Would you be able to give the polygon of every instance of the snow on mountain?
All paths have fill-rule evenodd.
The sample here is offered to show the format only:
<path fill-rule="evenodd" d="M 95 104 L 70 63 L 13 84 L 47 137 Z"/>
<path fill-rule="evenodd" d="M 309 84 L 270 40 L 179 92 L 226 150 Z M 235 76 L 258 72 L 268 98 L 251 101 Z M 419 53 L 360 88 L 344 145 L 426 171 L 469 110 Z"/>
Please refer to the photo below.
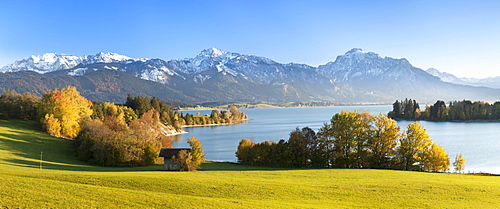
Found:
<path fill-rule="evenodd" d="M 26 59 L 20 60 L 21 61 L 16 61 L 12 64 L 5 66 L 0 69 L 0 72 L 7 72 L 30 71 L 34 71 L 38 73 L 42 74 L 54 71 L 68 69 L 72 68 L 76 66 L 83 60 L 82 57 L 79 57 L 71 55 L 67 55 L 52 53 L 47 53 L 40 55 L 33 55 Z"/>
<path fill-rule="evenodd" d="M 246 79 L 257 83 L 264 84 L 281 81 L 291 74 L 291 68 L 300 68 L 309 70 L 313 72 L 314 68 L 306 65 L 292 64 L 281 64 L 267 58 L 251 55 L 247 55 L 229 52 L 214 48 L 213 48 L 203 50 L 200 54 L 193 58 L 180 59 L 176 59 L 169 61 L 169 67 L 173 70 L 187 76 L 193 76 L 194 81 L 201 83 L 214 76 L 207 77 L 206 75 L 200 76 L 200 73 L 212 70 L 223 75 L 241 76 Z"/>
<path fill-rule="evenodd" d="M 382 58 L 381 56 L 373 52 L 363 52 L 360 48 L 355 48 L 342 55 L 338 56 L 334 62 L 330 62 L 324 65 L 319 65 L 318 70 L 321 74 L 334 79 L 338 79 L 344 81 L 369 79 L 387 77 L 394 80 L 404 77 L 412 76 L 416 71 L 421 70 L 414 67 L 405 59 L 398 59 L 387 57 Z"/>
<path fill-rule="evenodd" d="M 373 52 L 365 52 L 357 47 L 336 57 L 335 61 L 317 67 L 294 63 L 283 64 L 264 57 L 229 52 L 214 48 L 209 48 L 192 58 L 166 60 L 158 59 L 136 59 L 114 53 L 99 53 L 94 55 L 76 56 L 51 53 L 40 55 L 34 55 L 1 68 L 0 72 L 34 71 L 42 74 L 55 75 L 86 76 L 91 77 L 103 75 L 121 75 L 127 78 L 147 80 L 164 84 L 161 88 L 174 89 L 176 93 L 183 92 L 186 97 L 209 100 L 282 101 L 359 101 L 382 102 L 408 97 L 427 101 L 437 99 L 488 98 L 492 95 L 498 95 L 497 90 L 476 88 L 451 84 L 442 81 L 454 82 L 455 76 L 430 69 L 426 72 L 411 65 L 408 60 L 380 56 Z M 469 85 L 484 86 L 500 88 L 500 77 L 475 81 L 459 79 Z M 141 89 L 140 85 L 148 85 L 152 82 L 135 82 L 134 89 Z M 10 74 L 0 74 L 9 78 L 24 75 Z M 34 88 L 41 86 L 45 82 L 41 81 Z M 128 74 L 126 75 L 109 71 L 118 71 Z M 34 73 L 26 73 L 35 77 Z"/>
<path fill-rule="evenodd" d="M 79 57 L 77 56 L 61 54 L 51 53 L 47 53 L 40 55 L 33 55 L 26 59 L 16 61 L 12 64 L 5 66 L 0 69 L 0 72 L 34 71 L 38 73 L 43 74 L 50 72 L 70 69 L 78 66 L 79 65 L 86 65 L 98 63 L 110 63 L 130 61 L 145 61 L 148 59 L 134 59 L 126 56 L 113 53 L 102 53 L 102 52 L 95 55 L 87 55 Z M 78 70 L 74 70 L 68 75 L 80 75 L 85 72 L 83 68 Z"/>
<path fill-rule="evenodd" d="M 411 82 L 418 80 L 433 79 L 437 77 L 442 81 L 457 84 L 500 88 L 500 78 L 477 79 L 459 78 L 451 74 L 445 73 L 432 68 L 424 71 L 411 65 L 408 60 L 387 57 L 383 57 L 373 52 L 365 52 L 359 48 L 353 48 L 343 55 L 339 55 L 334 61 L 316 68 L 308 65 L 295 63 L 281 64 L 268 58 L 225 51 L 215 48 L 207 48 L 193 58 L 175 59 L 169 61 L 143 58 L 137 59 L 114 53 L 100 53 L 93 55 L 78 56 L 50 53 L 39 55 L 34 55 L 1 68 L 0 72 L 34 71 L 43 74 L 56 71 L 66 70 L 65 74 L 73 76 L 81 76 L 97 70 L 115 70 L 125 72 L 140 78 L 165 84 L 169 83 L 172 77 L 178 77 L 184 80 L 188 79 L 200 84 L 204 83 L 218 74 L 240 77 L 246 80 L 260 84 L 280 84 L 292 82 L 325 83 L 379 81 L 386 81 Z"/>
<path fill-rule="evenodd" d="M 122 55 L 114 53 L 109 53 L 111 52 L 105 53 L 101 52 L 95 55 L 86 55 L 82 57 L 83 59 L 81 63 L 83 65 L 85 65 L 97 63 L 109 63 L 122 62 L 130 60 L 134 60 L 135 61 L 136 59 L 131 58 L 124 55 Z"/>
<path fill-rule="evenodd" d="M 221 73 L 224 69 L 229 70 L 231 68 L 224 66 L 228 62 L 236 57 L 240 56 L 240 54 L 228 52 L 214 48 L 204 50 L 198 55 L 194 58 L 178 59 L 171 60 L 170 63 L 174 68 L 175 70 L 188 75 L 193 75 L 205 71 L 209 69 L 218 69 Z"/>
<path fill-rule="evenodd" d="M 169 68 L 169 64 L 165 61 L 160 59 L 151 59 L 147 60 L 142 60 L 130 63 L 128 63 L 124 67 L 125 72 L 133 72 L 135 76 L 145 80 L 148 80 L 161 83 L 166 84 L 171 77 L 175 75 L 185 79 L 185 78 Z"/>
<path fill-rule="evenodd" d="M 462 84 L 466 84 L 461 79 L 452 74 L 447 73 L 445 72 L 441 72 L 434 68 L 430 68 L 426 70 L 426 72 L 441 79 L 441 81 L 452 83 Z"/>

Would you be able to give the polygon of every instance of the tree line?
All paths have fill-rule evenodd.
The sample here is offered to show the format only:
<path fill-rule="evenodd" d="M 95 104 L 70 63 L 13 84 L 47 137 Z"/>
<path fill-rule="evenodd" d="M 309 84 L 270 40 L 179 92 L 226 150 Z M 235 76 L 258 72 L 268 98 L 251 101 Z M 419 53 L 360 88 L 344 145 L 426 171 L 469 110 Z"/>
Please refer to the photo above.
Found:
<path fill-rule="evenodd" d="M 330 123 L 325 123 L 316 133 L 308 127 L 292 131 L 287 141 L 282 139 L 278 142 L 268 141 L 260 143 L 255 143 L 247 139 L 242 139 L 235 154 L 241 164 L 285 167 L 314 168 L 372 168 L 443 172 L 448 170 L 450 163 L 446 151 L 440 146 L 432 141 L 424 128 L 417 122 L 409 124 L 405 131 L 401 132 L 395 121 L 381 114 L 376 116 L 369 113 L 356 111 L 352 112 L 342 111 L 331 118 Z"/>
<path fill-rule="evenodd" d="M 482 121 L 496 121 L 500 120 L 500 102 L 498 101 L 491 104 L 479 101 L 471 102 L 470 100 L 454 101 L 449 102 L 448 105 L 443 101 L 439 100 L 432 105 L 426 105 L 425 110 L 421 111 L 418 103 L 414 100 L 405 99 L 401 101 L 396 100 L 393 104 L 393 110 L 388 113 L 388 116 L 395 119 L 419 120 L 442 121 L 469 121 L 473 120 Z"/>
<path fill-rule="evenodd" d="M 0 119 L 12 119 L 31 120 L 35 120 L 37 117 L 37 107 L 39 102 L 41 98 L 34 94 L 26 93 L 20 94 L 13 90 L 8 90 L 0 96 Z"/>
<path fill-rule="evenodd" d="M 132 95 L 128 94 L 127 99 L 125 105 L 135 110 L 136 114 L 139 116 L 152 109 L 158 110 L 161 122 L 167 125 L 172 125 L 178 130 L 182 129 L 182 126 L 189 125 L 200 125 L 233 123 L 235 121 L 244 120 L 248 118 L 248 116 L 242 112 L 238 110 L 238 108 L 232 105 L 229 109 L 221 111 L 218 109 L 214 109 L 210 115 L 195 115 L 187 113 L 185 114 L 181 112 L 175 111 L 165 102 L 159 100 L 158 98 L 154 97 L 150 99 L 146 97 L 137 96 L 133 97 Z"/>

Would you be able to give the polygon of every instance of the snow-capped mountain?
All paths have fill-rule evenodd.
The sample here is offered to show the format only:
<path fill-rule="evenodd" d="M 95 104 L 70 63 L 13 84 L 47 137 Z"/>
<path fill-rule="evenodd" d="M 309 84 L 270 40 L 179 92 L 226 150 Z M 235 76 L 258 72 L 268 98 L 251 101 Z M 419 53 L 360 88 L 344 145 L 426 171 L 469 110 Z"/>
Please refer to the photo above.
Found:
<path fill-rule="evenodd" d="M 240 76 L 248 80 L 261 84 L 265 84 L 280 83 L 284 81 L 289 81 L 294 79 L 294 73 L 301 73 L 297 71 L 309 71 L 309 73 L 314 73 L 315 68 L 307 65 L 293 64 L 284 64 L 278 63 L 268 58 L 251 55 L 247 55 L 229 52 L 214 48 L 210 48 L 202 51 L 201 53 L 194 58 L 180 59 L 176 59 L 169 61 L 169 68 L 188 77 L 193 76 L 196 82 L 202 82 L 214 75 L 208 75 L 207 71 L 213 70 L 224 75 L 228 74 L 234 76 Z"/>
<path fill-rule="evenodd" d="M 411 65 L 407 59 L 398 59 L 387 57 L 382 58 L 381 56 L 373 52 L 363 52 L 362 49 L 355 48 L 342 55 L 338 56 L 334 62 L 330 62 L 324 65 L 318 66 L 318 71 L 323 75 L 333 78 L 339 79 L 343 81 L 348 81 L 373 80 L 371 79 L 382 80 L 386 79 L 393 80 L 399 80 L 403 79 L 408 80 L 414 80 L 419 78 L 419 76 L 426 76 L 422 70 Z"/>
<path fill-rule="evenodd" d="M 101 53 L 99 53 L 95 55 L 86 55 L 82 57 L 82 62 L 79 64 L 86 65 L 98 63 L 113 63 L 129 61 L 136 61 L 141 60 L 145 61 L 148 59 L 135 59 L 128 57 L 127 56 L 109 52 L 107 53 L 99 52 Z"/>
<path fill-rule="evenodd" d="M 500 94 L 497 90 L 456 85 L 444 82 L 437 77 L 411 65 L 408 60 L 383 57 L 373 52 L 365 52 L 357 47 L 338 57 L 334 61 L 318 67 L 294 63 L 282 64 L 268 58 L 225 51 L 214 48 L 209 48 L 192 58 L 166 60 L 145 58 L 137 59 L 114 53 L 99 53 L 95 55 L 78 56 L 62 55 L 51 53 L 30 57 L 1 68 L 0 76 L 0 90 L 19 89 L 23 92 L 33 88 L 42 93 L 41 89 L 60 88 L 73 82 L 85 89 L 84 93 L 98 100 L 124 98 L 127 93 L 116 95 L 126 91 L 137 91 L 142 95 L 161 96 L 174 95 L 178 98 L 193 101 L 244 101 L 248 102 L 263 101 L 274 102 L 297 101 L 379 102 L 388 102 L 404 98 L 412 98 L 421 101 L 431 101 L 437 99 L 481 99 Z M 127 84 L 117 78 L 127 79 Z M 34 71 L 38 73 L 21 72 L 19 71 Z"/>
<path fill-rule="evenodd" d="M 26 59 L 20 60 L 21 61 L 16 61 L 12 64 L 5 66 L 0 69 L 0 72 L 7 72 L 30 71 L 34 71 L 38 73 L 43 74 L 49 72 L 67 69 L 73 68 L 82 62 L 83 58 L 71 55 L 65 55 L 53 53 L 47 53 L 40 55 L 33 55 Z"/>
<path fill-rule="evenodd" d="M 112 63 L 128 61 L 137 61 L 137 59 L 133 59 L 126 56 L 113 53 L 102 53 L 102 52 L 95 55 L 87 55 L 79 57 L 77 56 L 61 54 L 51 53 L 47 53 L 40 55 L 33 55 L 26 59 L 16 61 L 12 64 L 5 66 L 0 69 L 0 72 L 10 72 L 29 71 L 33 71 L 42 74 L 61 70 L 65 70 L 73 68 L 79 65 L 86 65 L 98 63 Z M 75 73 L 74 75 L 79 75 L 79 73 Z"/>
<path fill-rule="evenodd" d="M 402 95 L 399 97 L 408 97 L 412 94 L 418 95 L 421 99 L 427 90 L 436 90 L 436 93 L 440 94 L 436 86 L 440 82 L 438 78 L 430 75 L 424 71 L 411 65 L 407 59 L 398 59 L 387 57 L 383 57 L 373 52 L 363 52 L 360 48 L 355 48 L 342 55 L 338 56 L 334 62 L 330 62 L 324 65 L 320 65 L 317 70 L 320 74 L 338 82 L 345 82 L 353 86 L 364 89 L 363 94 L 370 95 L 374 95 L 384 97 L 390 97 L 396 95 Z M 428 86 L 428 89 L 422 89 L 422 86 Z"/>

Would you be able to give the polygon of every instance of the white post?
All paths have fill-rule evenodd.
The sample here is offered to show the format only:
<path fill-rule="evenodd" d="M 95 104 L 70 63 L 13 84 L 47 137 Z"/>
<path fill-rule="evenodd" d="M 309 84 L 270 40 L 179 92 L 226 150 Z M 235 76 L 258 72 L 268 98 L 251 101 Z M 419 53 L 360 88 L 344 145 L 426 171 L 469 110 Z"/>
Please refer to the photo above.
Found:
<path fill-rule="evenodd" d="M 41 151 L 40 158 L 40 170 L 42 170 L 42 166 L 43 156 L 43 151 Z"/>

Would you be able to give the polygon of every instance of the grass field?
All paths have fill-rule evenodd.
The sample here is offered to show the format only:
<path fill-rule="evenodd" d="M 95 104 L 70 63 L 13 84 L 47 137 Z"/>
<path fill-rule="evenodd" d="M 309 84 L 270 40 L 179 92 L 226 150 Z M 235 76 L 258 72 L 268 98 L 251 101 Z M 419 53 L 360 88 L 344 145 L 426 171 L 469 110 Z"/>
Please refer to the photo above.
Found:
<path fill-rule="evenodd" d="M 500 208 L 500 177 L 471 175 L 413 172 L 382 170 L 334 169 L 278 169 L 237 165 L 226 163 L 204 163 L 202 171 L 192 172 L 169 172 L 161 171 L 162 165 L 145 167 L 127 168 L 109 168 L 89 165 L 76 159 L 71 151 L 71 141 L 51 137 L 39 131 L 35 122 L 0 120 L 0 207 L 5 208 L 179 208 L 357 208 L 361 207 L 388 208 Z M 40 154 L 43 150 L 42 170 L 40 168 Z"/>

